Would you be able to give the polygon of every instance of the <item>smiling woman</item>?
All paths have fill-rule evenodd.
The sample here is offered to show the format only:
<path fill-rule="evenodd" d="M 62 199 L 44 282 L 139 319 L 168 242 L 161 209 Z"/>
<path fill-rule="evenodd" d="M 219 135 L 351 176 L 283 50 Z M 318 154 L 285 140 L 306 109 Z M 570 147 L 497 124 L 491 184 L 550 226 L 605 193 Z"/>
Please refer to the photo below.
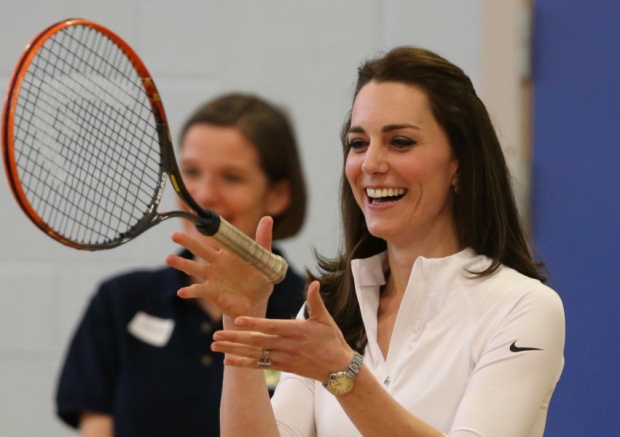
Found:
<path fill-rule="evenodd" d="M 168 264 L 205 281 L 179 290 L 181 298 L 206 297 L 224 313 L 224 329 L 215 333 L 212 349 L 226 354 L 222 410 L 222 436 L 245 436 L 250 428 L 256 436 L 352 437 L 357 436 L 467 436 L 542 437 L 548 405 L 563 368 L 564 312 L 558 294 L 543 284 L 544 276 L 530 254 L 518 216 L 504 156 L 488 114 L 463 70 L 432 52 L 415 47 L 400 47 L 361 65 L 350 115 L 343 127 L 342 138 L 345 161 L 341 187 L 343 250 L 336 259 L 318 258 L 319 270 L 308 287 L 305 309 L 296 320 L 266 320 L 264 316 L 273 287 L 231 253 L 215 250 L 188 233 L 175 233 L 172 238 L 209 262 L 205 265 L 169 255 Z M 266 366 L 286 372 L 270 402 L 264 380 L 257 369 Z M 256 231 L 257 241 L 267 248 L 271 242 L 271 220 L 262 219 Z"/>

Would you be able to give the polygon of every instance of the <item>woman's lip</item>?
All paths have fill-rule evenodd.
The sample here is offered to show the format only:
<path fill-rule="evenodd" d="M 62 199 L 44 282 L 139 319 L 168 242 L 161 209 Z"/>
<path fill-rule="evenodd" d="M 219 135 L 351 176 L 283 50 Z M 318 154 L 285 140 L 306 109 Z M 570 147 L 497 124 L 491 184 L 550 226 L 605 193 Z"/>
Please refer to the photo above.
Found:
<path fill-rule="evenodd" d="M 369 207 L 377 208 L 384 207 L 389 207 L 397 204 L 403 199 L 404 195 L 402 196 L 394 197 L 376 198 L 372 198 L 366 195 L 366 202 Z"/>
<path fill-rule="evenodd" d="M 399 202 L 402 198 L 397 198 L 391 199 L 387 198 L 387 200 L 375 199 L 368 197 L 367 196 L 367 201 L 368 205 L 372 206 L 372 207 L 393 205 Z"/>

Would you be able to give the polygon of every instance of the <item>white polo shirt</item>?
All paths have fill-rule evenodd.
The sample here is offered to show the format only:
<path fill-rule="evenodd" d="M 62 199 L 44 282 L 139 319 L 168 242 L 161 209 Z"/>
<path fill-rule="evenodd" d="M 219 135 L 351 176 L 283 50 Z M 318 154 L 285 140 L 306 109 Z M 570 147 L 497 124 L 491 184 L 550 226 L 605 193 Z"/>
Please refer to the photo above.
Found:
<path fill-rule="evenodd" d="M 451 437 L 542 437 L 550 398 L 562 371 L 565 327 L 563 306 L 557 294 L 539 281 L 502 266 L 491 276 L 473 279 L 467 271 L 482 271 L 491 261 L 467 249 L 449 257 L 435 259 L 417 258 L 395 323 L 387 357 L 383 357 L 377 342 L 377 315 L 380 287 L 386 283 L 387 255 L 383 253 L 367 259 L 353 260 L 352 267 L 357 294 L 368 339 L 364 355 L 364 364 L 391 395 L 411 413 Z M 335 398 L 318 381 L 284 373 L 272 401 L 281 436 L 351 437 L 360 435 Z M 389 414 L 385 410 L 375 414 Z"/>

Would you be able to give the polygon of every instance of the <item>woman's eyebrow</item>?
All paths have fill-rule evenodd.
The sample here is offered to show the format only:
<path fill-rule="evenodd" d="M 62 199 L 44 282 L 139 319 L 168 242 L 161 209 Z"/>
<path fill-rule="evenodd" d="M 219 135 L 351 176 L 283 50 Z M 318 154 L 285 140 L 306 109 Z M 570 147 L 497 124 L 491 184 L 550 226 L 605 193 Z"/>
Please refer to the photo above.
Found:
<path fill-rule="evenodd" d="M 352 126 L 347 130 L 347 134 L 352 133 L 365 133 L 365 130 L 360 126 Z"/>
<path fill-rule="evenodd" d="M 387 132 L 406 128 L 410 128 L 418 130 L 422 130 L 419 126 L 407 123 L 400 124 L 394 124 L 383 126 L 381 130 L 383 132 Z M 347 131 L 347 133 L 365 133 L 365 130 L 360 126 L 351 126 Z"/>
<path fill-rule="evenodd" d="M 387 132 L 401 129 L 410 128 L 418 130 L 422 130 L 419 126 L 407 123 L 402 123 L 404 124 L 397 124 L 387 125 L 382 128 L 382 132 Z"/>

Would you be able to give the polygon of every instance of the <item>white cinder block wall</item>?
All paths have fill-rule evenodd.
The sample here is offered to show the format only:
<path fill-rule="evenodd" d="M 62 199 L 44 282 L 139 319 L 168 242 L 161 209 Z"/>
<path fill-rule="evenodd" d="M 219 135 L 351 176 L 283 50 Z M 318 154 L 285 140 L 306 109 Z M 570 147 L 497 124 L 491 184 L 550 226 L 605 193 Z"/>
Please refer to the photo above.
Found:
<path fill-rule="evenodd" d="M 331 255 L 337 247 L 339 230 L 337 196 L 342 162 L 338 133 L 350 103 L 356 68 L 362 59 L 397 44 L 418 44 L 437 51 L 463 67 L 479 87 L 481 0 L 315 0 L 302 2 L 286 0 L 3 0 L 0 6 L 0 88 L 3 94 L 15 64 L 25 45 L 45 26 L 69 17 L 84 17 L 100 22 L 118 33 L 140 53 L 159 87 L 174 136 L 185 116 L 203 101 L 228 90 L 253 91 L 289 108 L 296 127 L 309 186 L 310 202 L 307 224 L 299 237 L 285 242 L 283 247 L 297 268 L 313 266 L 312 247 Z M 13 199 L 5 177 L 0 176 L 0 437 L 58 437 L 75 435 L 55 418 L 53 400 L 57 374 L 68 341 L 95 286 L 103 277 L 134 267 L 162 264 L 165 256 L 175 249 L 168 236 L 179 224 L 173 220 L 152 229 L 124 247 L 97 253 L 77 251 L 53 242 L 26 219 Z M 169 191 L 164 206 L 170 209 L 174 203 Z"/>

